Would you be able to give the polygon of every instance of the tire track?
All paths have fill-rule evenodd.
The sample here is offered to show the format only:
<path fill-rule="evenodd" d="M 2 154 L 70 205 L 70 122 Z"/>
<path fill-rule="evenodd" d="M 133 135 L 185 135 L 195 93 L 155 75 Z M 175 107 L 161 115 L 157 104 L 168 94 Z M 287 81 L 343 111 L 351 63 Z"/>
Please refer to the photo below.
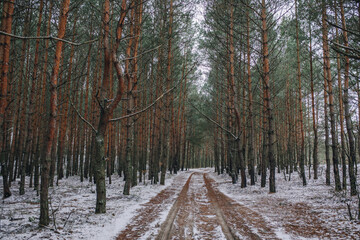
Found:
<path fill-rule="evenodd" d="M 187 181 L 179 195 L 175 202 L 171 208 L 169 213 L 165 221 L 162 225 L 159 233 L 157 237 L 156 236 L 156 240 L 165 240 L 169 239 L 170 234 L 172 230 L 175 219 L 176 218 L 180 208 L 186 201 L 183 200 L 187 198 L 187 195 L 191 179 L 194 174 L 193 172 L 189 177 Z"/>
<path fill-rule="evenodd" d="M 187 182 L 175 203 L 170 211 L 166 221 L 162 224 L 160 232 L 156 239 L 158 240 L 177 239 L 216 239 L 216 235 L 220 238 L 224 237 L 229 240 L 237 240 L 239 239 L 227 223 L 222 212 L 217 203 L 217 199 L 212 196 L 213 190 L 208 188 L 206 184 L 206 179 L 204 173 L 195 173 Z M 219 228 L 222 231 L 223 237 L 219 237 Z"/>
<path fill-rule="evenodd" d="M 127 225 L 123 232 L 122 230 L 116 239 L 119 240 L 132 240 L 141 238 L 143 236 L 155 226 L 151 225 L 157 221 L 160 217 L 161 212 L 163 212 L 165 206 L 171 204 L 174 200 L 174 195 L 176 195 L 182 187 L 179 183 L 183 183 L 185 179 L 185 176 L 179 176 L 180 179 L 175 180 L 173 185 L 163 190 L 157 195 L 148 202 L 143 205 L 144 207 L 137 211 L 139 213 L 131 219 L 131 223 Z M 191 180 L 191 174 L 187 182 L 187 183 Z"/>
<path fill-rule="evenodd" d="M 209 193 L 210 197 L 218 209 L 221 221 L 224 221 L 228 227 L 231 234 L 235 239 L 278 239 L 273 231 L 271 226 L 256 212 L 236 202 L 230 198 L 225 195 L 217 189 L 212 186 L 214 180 L 208 177 L 206 173 L 204 175 L 204 180 Z"/>

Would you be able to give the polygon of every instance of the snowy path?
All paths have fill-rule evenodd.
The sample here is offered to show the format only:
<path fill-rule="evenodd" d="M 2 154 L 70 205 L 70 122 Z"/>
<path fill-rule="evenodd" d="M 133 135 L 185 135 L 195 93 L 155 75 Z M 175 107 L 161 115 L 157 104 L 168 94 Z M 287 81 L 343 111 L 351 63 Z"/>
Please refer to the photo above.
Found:
<path fill-rule="evenodd" d="M 54 186 L 51 191 L 52 211 L 52 224 L 47 228 L 38 228 L 39 198 L 33 190 L 27 187 L 25 195 L 19 196 L 17 185 L 13 186 L 13 196 L 0 202 L 0 239 L 26 239 L 77 240 L 81 239 L 100 240 L 129 239 L 133 240 L 162 239 L 282 239 L 286 240 L 311 239 L 360 239 L 360 221 L 349 221 L 347 203 L 351 203 L 352 216 L 357 217 L 358 198 L 342 193 L 335 193 L 332 186 L 326 186 L 323 173 L 318 180 L 311 179 L 308 186 L 303 187 L 300 178 L 294 174 L 291 181 L 285 180 L 282 175 L 276 174 L 277 194 L 268 194 L 268 188 L 262 188 L 258 185 L 241 188 L 239 183 L 233 185 L 229 176 L 225 174 L 219 175 L 213 172 L 213 169 L 196 169 L 172 175 L 168 175 L 165 186 L 142 183 L 132 188 L 130 197 L 121 194 L 124 182 L 122 178 L 113 178 L 113 184 L 107 184 L 107 214 L 94 214 L 95 198 L 94 184 L 89 182 L 80 183 L 75 176 L 62 180 L 59 186 Z M 360 174 L 357 179 L 360 183 Z"/>
<path fill-rule="evenodd" d="M 209 177 L 207 172 L 200 172 L 196 171 L 190 176 L 184 185 L 176 200 L 173 197 L 173 193 L 178 186 L 173 186 L 163 191 L 146 205 L 118 237 L 117 239 L 136 239 L 140 237 L 143 239 L 157 239 L 161 240 L 172 239 L 272 239 L 277 239 L 275 234 L 265 220 L 257 213 L 239 204 L 222 193 L 218 189 L 214 187 L 215 181 Z M 166 218 L 161 226 L 154 224 L 155 219 L 159 216 L 161 211 L 166 212 L 162 206 L 167 205 L 172 201 L 174 202 Z M 156 237 L 156 229 L 159 232 Z"/>
<path fill-rule="evenodd" d="M 194 170 L 191 175 L 184 176 L 180 174 L 174 184 L 164 190 L 143 207 L 138 214 L 118 237 L 117 239 L 156 239 L 160 240 L 175 239 L 192 239 L 286 239 L 358 239 L 359 225 L 352 222 L 350 231 L 349 221 L 344 229 L 338 220 L 330 218 L 325 219 L 321 212 L 329 210 L 334 212 L 338 209 L 331 209 L 332 206 L 320 206 L 315 203 L 302 200 L 298 189 L 294 184 L 288 194 L 296 194 L 292 197 L 286 195 L 282 190 L 276 194 L 268 194 L 267 189 L 259 188 L 258 186 L 241 189 L 238 184 L 233 185 L 230 181 L 224 181 L 225 175 L 219 176 L 208 169 Z M 301 191 L 312 191 L 311 186 L 306 189 L 300 187 Z M 316 193 L 313 193 L 311 199 L 315 199 Z M 259 191 L 265 192 L 259 195 Z"/>

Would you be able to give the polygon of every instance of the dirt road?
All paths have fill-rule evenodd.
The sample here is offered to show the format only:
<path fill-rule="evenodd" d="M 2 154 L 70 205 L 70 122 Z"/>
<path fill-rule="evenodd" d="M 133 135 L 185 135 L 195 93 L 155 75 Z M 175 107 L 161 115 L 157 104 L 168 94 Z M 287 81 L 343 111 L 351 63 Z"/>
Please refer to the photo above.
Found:
<path fill-rule="evenodd" d="M 351 234 L 344 228 L 326 224 L 319 214 L 322 210 L 303 202 L 293 204 L 274 195 L 269 194 L 262 197 L 253 196 L 251 204 L 245 206 L 222 193 L 219 189 L 220 184 L 232 184 L 228 182 L 216 182 L 211 176 L 211 172 L 198 170 L 190 175 L 179 175 L 172 185 L 161 192 L 149 202 L 140 209 L 129 225 L 118 236 L 117 240 L 135 239 L 178 240 L 197 239 L 201 240 L 210 239 L 315 239 L 357 239 L 356 235 L 360 232 L 356 231 Z"/>
<path fill-rule="evenodd" d="M 180 193 L 176 199 L 172 199 L 176 186 L 170 189 L 166 189 L 148 203 L 138 214 L 121 234 L 117 239 L 157 239 L 161 240 L 170 239 L 271 239 L 276 239 L 276 235 L 272 232 L 271 228 L 258 214 L 228 198 L 213 186 L 214 182 L 206 173 L 200 172 L 194 172 L 187 180 Z M 161 225 L 152 223 L 157 219 L 161 217 L 161 210 L 164 210 L 164 206 L 168 205 L 172 200 L 174 202 L 165 220 Z M 154 232 L 154 228 L 160 228 L 159 232 Z M 149 234 L 151 227 L 153 232 Z"/>

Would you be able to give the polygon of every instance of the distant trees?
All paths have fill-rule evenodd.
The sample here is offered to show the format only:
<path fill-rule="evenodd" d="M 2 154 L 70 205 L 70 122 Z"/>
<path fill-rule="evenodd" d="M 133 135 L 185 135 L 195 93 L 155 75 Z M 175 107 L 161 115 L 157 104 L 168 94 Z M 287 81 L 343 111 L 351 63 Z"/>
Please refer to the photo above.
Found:
<path fill-rule="evenodd" d="M 209 79 L 210 86 L 209 97 L 214 104 L 214 109 L 208 116 L 220 125 L 214 133 L 214 146 L 215 170 L 221 174 L 225 165 L 234 182 L 234 177 L 248 166 L 251 184 L 255 184 L 256 179 L 252 172 L 257 172 L 261 177 L 261 186 L 265 188 L 267 170 L 270 170 L 269 184 L 270 192 L 275 192 L 275 173 L 277 167 L 279 174 L 282 170 L 289 180 L 293 171 L 299 171 L 304 186 L 306 182 L 305 165 L 313 166 L 314 179 L 318 179 L 318 166 L 325 149 L 326 169 L 326 184 L 331 183 L 330 164 L 331 159 L 336 192 L 346 187 L 346 167 L 349 166 L 350 183 L 352 180 L 351 195 L 355 194 L 356 186 L 354 170 L 356 160 L 353 124 L 356 119 L 355 108 L 348 102 L 349 92 L 356 93 L 355 86 L 349 91 L 349 73 L 353 71 L 353 83 L 356 82 L 357 63 L 350 64 L 349 59 L 356 50 L 357 29 L 359 19 L 358 12 L 347 10 L 341 5 L 345 4 L 357 10 L 359 6 L 353 1 L 314 1 L 296 0 L 287 5 L 282 1 L 254 1 L 244 0 L 236 2 L 225 1 L 207 1 L 205 20 L 206 26 L 205 37 L 202 46 L 207 55 L 210 66 Z M 239 112 L 244 122 L 239 125 L 239 129 L 233 128 L 233 119 L 237 119 L 236 108 L 242 108 Z M 346 37 L 352 32 L 353 46 L 348 48 Z M 347 31 L 346 19 L 351 19 L 353 31 Z M 342 130 L 343 115 L 348 129 L 346 136 Z M 338 71 L 337 85 L 332 77 Z M 340 177 L 339 163 L 342 163 L 342 181 Z M 224 84 L 222 79 L 230 79 L 228 85 Z M 237 151 L 243 151 L 243 155 L 233 155 Z M 324 102 L 321 102 L 321 88 L 324 95 Z M 234 143 L 238 141 L 243 142 L 238 146 Z M 352 114 L 345 109 L 353 109 Z M 247 186 L 245 181 L 241 186 Z"/>

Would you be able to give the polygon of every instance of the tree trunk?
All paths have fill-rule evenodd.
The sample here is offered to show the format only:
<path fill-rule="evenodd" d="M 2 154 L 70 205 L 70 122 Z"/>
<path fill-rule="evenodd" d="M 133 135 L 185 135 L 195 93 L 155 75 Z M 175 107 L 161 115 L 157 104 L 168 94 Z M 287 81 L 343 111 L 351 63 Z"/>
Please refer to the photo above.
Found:
<path fill-rule="evenodd" d="M 342 187 L 343 189 L 347 189 L 346 170 L 346 148 L 345 143 L 344 122 L 344 117 L 343 102 L 342 89 L 341 72 L 340 55 L 338 52 L 336 56 L 337 62 L 337 78 L 338 82 L 339 112 L 340 131 L 341 141 L 341 149 L 342 169 Z M 337 8 L 336 6 L 335 9 L 335 24 L 338 25 Z M 336 42 L 339 43 L 339 37 L 338 28 L 336 28 Z"/>
<path fill-rule="evenodd" d="M 270 193 L 276 193 L 275 176 L 275 172 L 276 162 L 274 156 L 274 141 L 275 143 L 274 134 L 273 120 L 272 109 L 272 105 L 270 93 L 270 79 L 269 72 L 270 72 L 269 63 L 268 37 L 267 19 L 266 8 L 265 0 L 262 0 L 262 9 L 261 13 L 262 25 L 262 35 L 263 57 L 263 68 L 264 80 L 265 90 L 264 88 L 266 114 L 268 127 L 267 131 L 268 139 L 268 156 L 270 172 L 269 183 L 269 189 Z"/>
<path fill-rule="evenodd" d="M 343 98 L 345 114 L 345 118 L 349 144 L 350 148 L 349 169 L 350 184 L 351 190 L 351 195 L 353 196 L 357 195 L 356 182 L 356 177 L 354 169 L 356 162 L 356 153 L 355 142 L 352 127 L 349 99 L 349 72 L 350 62 L 349 58 L 345 55 L 345 61 L 344 84 L 344 94 Z M 348 40 L 346 28 L 345 16 L 344 11 L 343 2 L 344 1 L 340 0 L 341 15 L 342 27 L 343 29 L 344 46 L 348 47 Z M 348 53 L 348 50 L 345 51 Z"/>
<path fill-rule="evenodd" d="M 336 131 L 335 115 L 334 102 L 332 82 L 330 64 L 330 58 L 328 42 L 328 38 L 327 23 L 326 21 L 327 17 L 326 10 L 325 1 L 323 0 L 322 20 L 323 40 L 324 61 L 325 65 L 325 69 L 327 73 L 326 76 L 326 80 L 328 85 L 329 109 L 330 114 L 330 118 L 332 142 L 333 167 L 335 182 L 335 190 L 340 192 L 341 188 L 341 184 L 339 174 L 338 161 L 339 163 L 338 154 L 338 141 Z"/>
<path fill-rule="evenodd" d="M 306 181 L 305 170 L 305 165 L 304 167 L 305 161 L 305 142 L 304 129 L 303 118 L 302 99 L 301 78 L 300 56 L 299 35 L 298 19 L 297 6 L 297 0 L 295 0 L 295 5 L 296 25 L 296 36 L 297 56 L 297 68 L 298 88 L 298 94 L 299 100 L 298 98 L 299 110 L 299 120 L 301 135 L 300 157 L 300 172 L 303 184 L 303 187 L 307 185 Z"/>
<path fill-rule="evenodd" d="M 163 185 L 165 184 L 165 176 L 167 168 L 167 163 L 169 159 L 169 146 L 170 124 L 170 119 L 171 114 L 170 109 L 171 100 L 171 96 L 168 94 L 166 97 L 165 103 L 164 120 L 165 129 L 164 130 L 163 145 L 161 163 L 161 173 L 160 184 Z M 173 0 L 170 0 L 170 11 L 169 18 L 168 41 L 168 50 L 167 69 L 166 88 L 167 92 L 171 87 L 172 81 L 172 65 L 171 67 L 172 61 L 172 38 L 173 11 Z"/>
<path fill-rule="evenodd" d="M 122 36 L 123 25 L 126 14 L 126 0 L 122 0 L 121 11 L 119 22 L 117 26 L 116 39 L 116 44 L 112 51 L 111 50 L 109 44 L 109 33 L 110 29 L 109 25 L 110 19 L 110 0 L 104 0 L 103 20 L 104 28 L 103 26 L 104 42 L 104 69 L 102 83 L 99 90 L 100 106 L 100 115 L 98 127 L 94 140 L 95 144 L 95 153 L 94 170 L 95 168 L 94 176 L 96 180 L 96 190 L 97 194 L 96 203 L 96 208 L 95 213 L 106 213 L 106 197 L 105 174 L 106 159 L 105 150 L 105 146 L 104 144 L 106 131 L 109 124 L 110 117 L 120 101 L 122 97 L 124 89 L 124 84 L 120 65 L 116 55 L 116 51 L 120 44 L 120 40 Z M 110 67 L 111 59 L 116 70 L 118 81 L 118 87 L 116 95 L 112 102 L 109 104 L 110 79 L 111 69 Z"/>
<path fill-rule="evenodd" d="M 63 41 L 57 41 L 56 46 L 55 57 L 53 69 L 51 77 L 50 96 L 50 114 L 48 128 L 48 132 L 45 136 L 45 141 L 42 159 L 41 185 L 40 200 L 40 219 L 39 226 L 45 226 L 49 225 L 49 212 L 48 197 L 49 175 L 51 160 L 51 152 L 53 144 L 56 128 L 57 106 L 57 80 L 59 71 L 63 45 Z M 58 38 L 62 39 L 65 35 L 66 25 L 70 2 L 70 0 L 63 0 L 58 29 Z"/>
<path fill-rule="evenodd" d="M 5 118 L 5 114 L 7 105 L 8 83 L 9 62 L 10 52 L 10 44 L 11 36 L 3 36 L 0 43 L 3 43 L 0 54 L 1 54 L 1 77 L 0 114 L 1 119 L 0 124 L 0 137 L 1 149 L 1 154 L 0 158 L 2 170 L 3 180 L 3 197 L 5 198 L 11 196 L 11 193 L 9 185 L 8 172 L 8 161 L 6 151 L 6 135 L 7 130 Z M 11 33 L 12 27 L 12 20 L 14 9 L 14 0 L 3 3 L 3 9 L 2 30 L 8 33 Z"/>
<path fill-rule="evenodd" d="M 314 135 L 313 157 L 313 161 L 314 179 L 318 179 L 318 135 L 316 122 L 315 109 L 315 104 L 314 87 L 313 66 L 313 56 L 312 47 L 312 38 L 311 23 L 309 23 L 309 31 L 310 37 L 309 42 L 310 40 L 309 46 L 309 50 L 310 68 L 310 72 L 311 92 L 311 99 L 312 115 L 312 119 Z"/>

